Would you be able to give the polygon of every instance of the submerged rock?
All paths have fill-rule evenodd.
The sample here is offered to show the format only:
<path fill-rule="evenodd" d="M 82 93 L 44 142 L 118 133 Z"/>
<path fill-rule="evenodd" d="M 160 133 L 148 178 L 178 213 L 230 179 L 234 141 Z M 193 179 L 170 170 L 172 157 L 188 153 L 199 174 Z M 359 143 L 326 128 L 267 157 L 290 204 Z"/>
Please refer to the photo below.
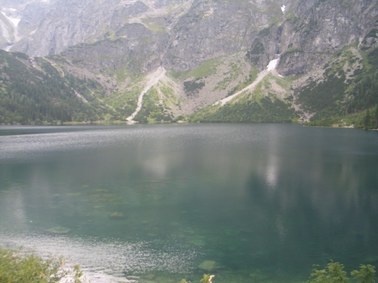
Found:
<path fill-rule="evenodd" d="M 124 219 L 125 217 L 123 213 L 119 212 L 114 212 L 110 215 L 110 219 Z"/>
<path fill-rule="evenodd" d="M 206 260 L 202 262 L 198 267 L 200 269 L 207 272 L 211 272 L 217 269 L 218 269 L 219 266 L 216 261 L 210 260 Z"/>
<path fill-rule="evenodd" d="M 57 226 L 50 228 L 46 230 L 48 232 L 52 234 L 58 235 L 62 235 L 67 234 L 70 232 L 70 229 L 66 227 L 60 226 Z"/>

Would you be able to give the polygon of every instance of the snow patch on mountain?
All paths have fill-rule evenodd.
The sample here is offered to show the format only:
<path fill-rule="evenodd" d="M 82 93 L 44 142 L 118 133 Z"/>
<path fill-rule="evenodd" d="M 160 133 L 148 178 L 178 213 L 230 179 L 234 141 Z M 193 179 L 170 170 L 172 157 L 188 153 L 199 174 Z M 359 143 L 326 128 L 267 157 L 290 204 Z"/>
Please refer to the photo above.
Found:
<path fill-rule="evenodd" d="M 260 72 L 254 82 L 241 90 L 235 93 L 234 94 L 214 103 L 214 105 L 218 105 L 223 106 L 227 103 L 228 103 L 235 98 L 241 94 L 247 92 L 245 91 L 249 91 L 251 92 L 255 90 L 257 86 L 269 73 L 273 73 L 276 74 L 275 70 L 279 63 L 280 58 L 278 55 L 278 58 L 271 60 L 267 66 L 266 69 Z"/>
<path fill-rule="evenodd" d="M 282 5 L 281 8 L 282 13 L 285 14 L 286 10 L 286 5 Z"/>
<path fill-rule="evenodd" d="M 4 23 L 1 19 L 0 17 L 0 29 L 2 37 L 8 42 L 8 43 L 12 41 L 11 36 L 11 34 L 9 30 L 9 25 L 6 24 L 8 23 Z"/>
<path fill-rule="evenodd" d="M 267 71 L 270 71 L 275 70 L 279 62 L 279 58 L 278 58 L 271 60 L 267 66 Z"/>
<path fill-rule="evenodd" d="M 18 14 L 16 9 L 12 8 L 4 8 L 0 10 L 2 14 L 13 26 L 13 27 L 17 28 L 19 23 L 21 20 L 21 19 Z"/>
<path fill-rule="evenodd" d="M 0 11 L 1 16 L 0 19 L 0 26 L 1 34 L 6 41 L 7 41 L 9 45 L 11 45 L 21 39 L 18 33 L 18 26 L 21 20 L 21 18 L 19 15 L 17 10 L 13 8 L 2 8 Z M 7 49 L 10 49 L 10 46 L 8 46 Z"/>

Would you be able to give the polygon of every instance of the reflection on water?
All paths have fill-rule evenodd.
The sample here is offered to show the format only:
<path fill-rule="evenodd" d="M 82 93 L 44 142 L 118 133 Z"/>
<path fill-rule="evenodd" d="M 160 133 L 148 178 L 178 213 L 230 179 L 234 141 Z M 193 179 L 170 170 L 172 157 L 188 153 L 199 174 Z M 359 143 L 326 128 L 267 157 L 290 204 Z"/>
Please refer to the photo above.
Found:
<path fill-rule="evenodd" d="M 22 135 L 17 135 L 17 129 L 0 130 L 0 245 L 22 245 L 42 253 L 56 253 L 82 265 L 88 270 L 128 277 L 138 276 L 140 281 L 167 282 L 168 278 L 180 278 L 185 275 L 194 280 L 206 272 L 217 273 L 217 282 L 263 282 L 304 280 L 314 263 L 322 264 L 331 259 L 339 260 L 354 267 L 361 263 L 378 264 L 378 226 L 376 219 L 378 208 L 377 174 L 378 162 L 378 135 L 374 133 L 352 130 L 305 128 L 287 125 L 185 125 L 181 126 L 140 126 L 124 128 L 70 127 L 57 132 L 56 128 L 21 131 Z"/>

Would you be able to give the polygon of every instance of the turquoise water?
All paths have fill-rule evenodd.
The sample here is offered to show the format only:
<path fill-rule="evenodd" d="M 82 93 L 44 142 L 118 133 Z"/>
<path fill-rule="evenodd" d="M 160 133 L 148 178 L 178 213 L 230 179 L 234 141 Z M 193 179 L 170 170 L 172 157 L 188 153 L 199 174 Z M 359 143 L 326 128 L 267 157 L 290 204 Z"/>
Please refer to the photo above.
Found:
<path fill-rule="evenodd" d="M 313 264 L 325 264 L 331 259 L 343 262 L 349 269 L 363 263 L 378 264 L 378 133 L 347 129 L 308 128 L 291 125 L 217 125 L 184 125 L 107 127 L 0 127 L 0 245 L 8 247 L 22 246 L 43 255 L 63 256 L 72 262 L 80 264 L 87 273 L 110 275 L 140 282 L 175 282 L 184 277 L 195 281 L 204 273 L 216 274 L 216 282 L 298 282 L 306 280 Z"/>

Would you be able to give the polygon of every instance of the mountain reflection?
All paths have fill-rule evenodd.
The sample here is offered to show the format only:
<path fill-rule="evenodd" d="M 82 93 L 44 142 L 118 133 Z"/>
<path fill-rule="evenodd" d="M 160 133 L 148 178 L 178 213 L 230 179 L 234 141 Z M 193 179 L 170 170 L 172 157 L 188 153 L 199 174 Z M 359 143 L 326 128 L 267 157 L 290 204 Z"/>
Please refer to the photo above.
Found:
<path fill-rule="evenodd" d="M 10 242 L 9 233 L 21 237 L 26 234 L 37 235 L 44 239 L 61 236 L 68 240 L 78 237 L 83 240 L 114 241 L 119 243 L 143 245 L 143 250 L 154 259 L 147 261 L 152 271 L 161 265 L 167 270 L 167 263 L 177 262 L 177 270 L 195 270 L 202 261 L 211 260 L 228 272 L 248 275 L 251 270 L 258 270 L 271 276 L 286 276 L 290 274 L 307 274 L 313 263 L 325 263 L 330 259 L 341 260 L 347 264 L 376 263 L 378 250 L 376 217 L 378 213 L 377 168 L 378 152 L 375 137 L 365 132 L 306 128 L 286 125 L 189 125 L 185 126 L 153 126 L 86 131 L 72 133 L 32 135 L 32 142 L 28 148 L 29 135 L 0 138 L 2 153 L 0 160 L 0 241 Z M 131 268 L 121 272 L 132 274 L 138 268 L 125 264 Z M 131 258 L 126 254 L 119 258 L 129 262 Z M 116 271 L 123 264 L 117 261 Z M 144 262 L 141 254 L 138 262 Z"/>

